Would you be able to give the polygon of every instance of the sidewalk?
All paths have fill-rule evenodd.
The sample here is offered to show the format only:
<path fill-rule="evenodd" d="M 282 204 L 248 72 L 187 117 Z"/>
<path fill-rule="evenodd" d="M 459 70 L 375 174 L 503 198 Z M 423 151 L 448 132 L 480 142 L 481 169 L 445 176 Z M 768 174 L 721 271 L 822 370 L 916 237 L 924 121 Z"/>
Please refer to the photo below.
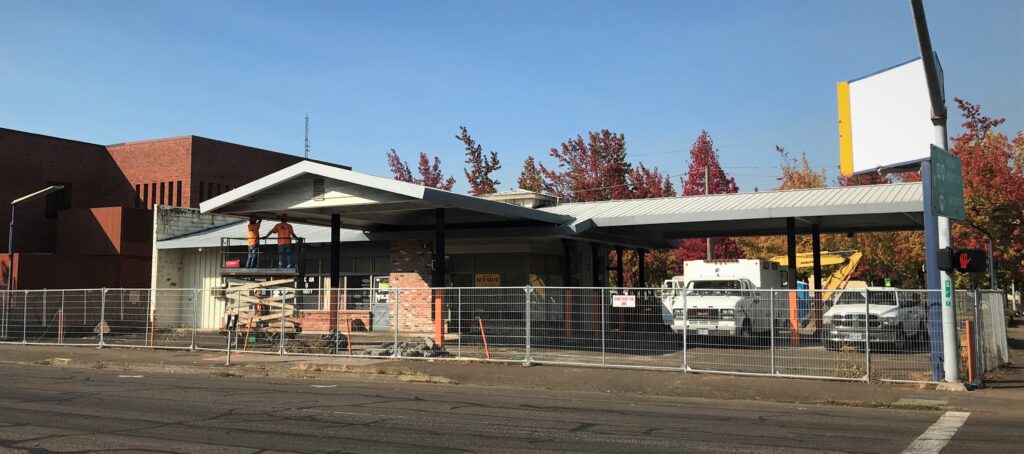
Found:
<path fill-rule="evenodd" d="M 23 345 L 0 345 L 0 364 L 32 364 L 40 366 L 123 370 L 143 373 L 182 373 L 248 377 L 266 377 L 323 380 L 385 380 L 470 386 L 598 392 L 720 399 L 766 401 L 893 408 L 958 409 L 1024 416 L 1024 327 L 1009 328 L 1011 365 L 991 375 L 991 388 L 966 392 L 936 391 L 933 386 L 698 374 L 685 374 L 681 372 L 544 366 L 524 367 L 519 364 L 510 364 L 437 360 L 402 360 L 269 355 L 246 353 L 232 353 L 232 366 L 226 366 L 224 352 L 151 350 L 145 349 Z"/>

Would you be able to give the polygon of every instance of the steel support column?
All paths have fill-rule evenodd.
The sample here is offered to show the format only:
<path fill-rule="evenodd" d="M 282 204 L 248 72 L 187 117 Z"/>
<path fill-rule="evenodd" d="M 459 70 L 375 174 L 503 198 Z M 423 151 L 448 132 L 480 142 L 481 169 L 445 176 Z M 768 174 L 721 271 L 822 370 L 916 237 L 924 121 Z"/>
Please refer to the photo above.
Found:
<path fill-rule="evenodd" d="M 446 238 L 445 225 L 445 211 L 442 207 L 435 209 L 435 234 L 433 260 L 433 270 L 431 282 L 433 290 L 434 342 L 440 347 L 444 347 L 444 292 L 446 271 L 445 266 L 445 242 Z"/>
<path fill-rule="evenodd" d="M 634 284 L 634 287 L 646 287 L 645 259 L 646 251 L 645 249 L 636 249 L 637 256 L 638 262 L 638 273 L 637 280 Z"/>
<path fill-rule="evenodd" d="M 342 224 L 340 214 L 331 214 L 330 266 L 329 275 L 330 281 L 329 296 L 330 326 L 332 331 L 338 329 L 338 293 L 336 289 L 340 287 L 340 255 L 341 251 L 340 238 L 340 231 Z"/>

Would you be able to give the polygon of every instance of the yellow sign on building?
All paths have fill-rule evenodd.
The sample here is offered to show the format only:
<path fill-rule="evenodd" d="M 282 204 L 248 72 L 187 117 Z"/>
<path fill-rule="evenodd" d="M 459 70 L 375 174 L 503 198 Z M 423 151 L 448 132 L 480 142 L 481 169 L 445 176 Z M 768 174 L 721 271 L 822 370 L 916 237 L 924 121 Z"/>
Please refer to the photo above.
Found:
<path fill-rule="evenodd" d="M 474 274 L 474 283 L 475 287 L 500 287 L 500 274 Z"/>

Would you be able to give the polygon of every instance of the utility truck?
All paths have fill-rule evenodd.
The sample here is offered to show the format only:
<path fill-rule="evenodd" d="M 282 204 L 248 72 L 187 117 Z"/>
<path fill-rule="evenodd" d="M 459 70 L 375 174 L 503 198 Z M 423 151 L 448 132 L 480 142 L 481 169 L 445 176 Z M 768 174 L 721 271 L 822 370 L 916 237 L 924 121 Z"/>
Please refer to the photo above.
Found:
<path fill-rule="evenodd" d="M 771 317 L 770 293 L 759 290 L 785 289 L 789 278 L 787 270 L 781 268 L 777 262 L 760 260 L 740 259 L 735 260 L 701 260 L 684 262 L 684 274 L 664 281 L 661 291 L 663 321 L 679 334 L 702 335 L 721 335 L 750 337 L 771 332 L 772 320 L 782 318 L 776 324 L 781 325 L 786 320 L 784 316 Z M 788 306 L 779 301 L 775 309 L 778 315 L 788 311 Z"/>

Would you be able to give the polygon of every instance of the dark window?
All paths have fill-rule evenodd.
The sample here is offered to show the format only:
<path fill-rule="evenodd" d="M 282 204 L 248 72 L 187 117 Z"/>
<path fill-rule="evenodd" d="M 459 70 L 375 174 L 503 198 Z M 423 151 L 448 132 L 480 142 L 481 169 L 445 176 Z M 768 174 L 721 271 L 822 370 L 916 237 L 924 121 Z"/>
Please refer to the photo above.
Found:
<path fill-rule="evenodd" d="M 150 204 L 149 202 L 148 208 L 152 209 L 155 204 L 156 206 L 157 192 L 156 183 L 151 183 L 149 184 L 150 188 Z"/>
<path fill-rule="evenodd" d="M 204 189 L 205 185 L 201 180 L 198 185 L 198 202 L 200 202 L 205 201 L 204 194 Z"/>
<path fill-rule="evenodd" d="M 167 204 L 173 206 L 175 203 L 174 193 L 173 186 L 173 182 L 167 182 Z"/>
<path fill-rule="evenodd" d="M 183 206 L 182 199 L 182 181 L 178 180 L 180 181 L 176 181 L 176 198 L 178 206 Z"/>
<path fill-rule="evenodd" d="M 60 185 L 64 186 L 63 190 L 58 191 L 51 193 L 46 196 L 46 217 L 50 219 L 56 219 L 59 211 L 71 208 L 71 186 L 69 183 L 48 181 L 47 186 Z"/>
<path fill-rule="evenodd" d="M 219 195 L 222 193 L 222 186 L 219 182 L 217 185 L 216 183 L 216 194 Z"/>
<path fill-rule="evenodd" d="M 159 202 L 161 205 L 165 204 L 165 185 L 162 181 L 159 184 Z"/>
<path fill-rule="evenodd" d="M 136 184 L 138 185 L 135 185 L 136 197 L 135 204 L 135 208 L 140 208 L 141 204 L 145 202 L 142 201 L 141 185 Z"/>
<path fill-rule="evenodd" d="M 215 186 L 213 182 L 209 183 L 208 184 L 207 192 L 208 192 L 207 196 L 208 198 L 212 198 L 216 196 L 215 190 L 214 192 Z"/>

